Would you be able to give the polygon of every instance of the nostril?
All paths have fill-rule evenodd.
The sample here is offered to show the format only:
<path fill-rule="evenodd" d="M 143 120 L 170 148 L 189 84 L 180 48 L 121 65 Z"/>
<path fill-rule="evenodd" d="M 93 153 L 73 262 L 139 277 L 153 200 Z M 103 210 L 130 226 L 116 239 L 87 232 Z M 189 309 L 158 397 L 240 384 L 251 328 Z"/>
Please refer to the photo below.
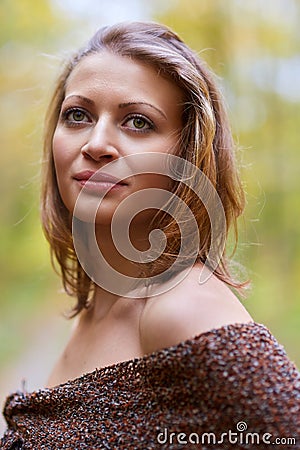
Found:
<path fill-rule="evenodd" d="M 97 161 L 103 160 L 103 159 L 111 161 L 112 160 L 116 157 L 117 152 L 115 150 L 107 149 L 96 149 L 91 147 L 91 146 L 86 145 L 81 148 L 81 152 L 84 157 L 87 158 Z"/>

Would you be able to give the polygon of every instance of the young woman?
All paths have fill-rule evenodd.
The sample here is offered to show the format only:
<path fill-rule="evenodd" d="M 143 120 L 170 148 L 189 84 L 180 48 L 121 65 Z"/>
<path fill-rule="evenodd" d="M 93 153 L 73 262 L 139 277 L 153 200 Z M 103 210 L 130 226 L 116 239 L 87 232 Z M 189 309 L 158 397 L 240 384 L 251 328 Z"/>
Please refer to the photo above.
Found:
<path fill-rule="evenodd" d="M 299 448 L 300 378 L 298 371 L 266 327 L 254 322 L 233 292 L 243 287 L 231 274 L 224 249 L 229 229 L 243 210 L 243 194 L 234 161 L 232 140 L 221 98 L 212 75 L 203 62 L 169 28 L 153 23 L 123 23 L 100 29 L 84 49 L 80 50 L 66 66 L 60 77 L 47 114 L 42 202 L 42 222 L 53 256 L 58 263 L 66 291 L 77 299 L 73 314 L 78 317 L 72 336 L 53 370 L 46 388 L 32 393 L 15 393 L 8 398 L 3 411 L 9 427 L 1 443 L 1 449 L 103 449 L 198 448 L 260 448 L 276 443 L 276 448 Z"/>

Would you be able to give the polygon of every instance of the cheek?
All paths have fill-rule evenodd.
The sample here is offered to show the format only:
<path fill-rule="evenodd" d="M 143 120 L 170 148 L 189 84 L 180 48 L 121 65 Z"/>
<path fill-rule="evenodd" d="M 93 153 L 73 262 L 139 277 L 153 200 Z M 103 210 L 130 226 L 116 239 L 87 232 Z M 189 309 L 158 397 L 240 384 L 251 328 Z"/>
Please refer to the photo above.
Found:
<path fill-rule="evenodd" d="M 73 152 L 67 151 L 66 140 L 64 136 L 60 132 L 55 132 L 52 143 L 54 165 L 56 174 L 57 181 L 59 192 L 63 202 L 68 210 L 71 212 L 74 206 L 73 196 L 70 190 L 70 177 L 68 176 L 72 162 L 74 158 Z"/>
<path fill-rule="evenodd" d="M 149 148 L 149 151 L 154 152 L 162 153 L 175 154 L 177 153 L 180 143 L 180 137 L 179 133 L 173 133 L 175 132 L 170 130 L 166 137 L 161 138 L 159 135 L 155 141 L 151 143 L 151 148 Z"/>
<path fill-rule="evenodd" d="M 65 168 L 68 164 L 70 160 L 71 155 L 70 151 L 67 151 L 66 140 L 64 136 L 58 131 L 56 131 L 54 135 L 52 143 L 53 153 L 53 157 L 57 174 L 58 178 L 59 177 L 61 169 L 65 169 Z"/>
<path fill-rule="evenodd" d="M 169 189 L 171 185 L 171 181 L 169 177 L 164 175 L 156 174 L 147 174 L 149 175 L 145 175 L 146 179 L 146 184 L 147 182 L 148 186 L 165 190 L 169 190 Z"/>
<path fill-rule="evenodd" d="M 55 168 L 57 178 L 60 190 L 65 184 L 67 180 L 69 181 L 70 176 L 72 169 L 80 151 L 78 153 L 78 147 L 77 143 L 72 141 L 72 136 L 69 136 L 58 128 L 55 132 L 53 137 L 52 144 L 53 157 Z"/>
<path fill-rule="evenodd" d="M 154 188 L 165 190 L 169 191 L 172 185 L 172 181 L 168 176 L 152 173 L 148 174 L 141 174 L 137 175 L 134 177 L 133 188 L 134 191 L 139 191 L 143 189 Z"/>

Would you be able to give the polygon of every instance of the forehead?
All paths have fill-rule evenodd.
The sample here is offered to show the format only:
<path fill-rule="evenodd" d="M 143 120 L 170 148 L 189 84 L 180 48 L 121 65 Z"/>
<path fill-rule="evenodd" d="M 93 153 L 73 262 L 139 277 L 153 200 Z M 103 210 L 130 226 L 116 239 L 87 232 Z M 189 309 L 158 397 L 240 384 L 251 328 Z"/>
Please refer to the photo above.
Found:
<path fill-rule="evenodd" d="M 171 100 L 178 104 L 183 102 L 183 92 L 173 81 L 161 76 L 156 68 L 149 64 L 132 59 L 132 58 L 111 53 L 105 50 L 85 57 L 77 64 L 69 76 L 66 85 L 66 96 L 76 90 L 80 90 L 90 94 L 96 95 L 97 91 L 105 91 L 107 95 L 117 91 L 130 96 L 134 93 L 135 95 L 152 96 L 156 100 Z"/>

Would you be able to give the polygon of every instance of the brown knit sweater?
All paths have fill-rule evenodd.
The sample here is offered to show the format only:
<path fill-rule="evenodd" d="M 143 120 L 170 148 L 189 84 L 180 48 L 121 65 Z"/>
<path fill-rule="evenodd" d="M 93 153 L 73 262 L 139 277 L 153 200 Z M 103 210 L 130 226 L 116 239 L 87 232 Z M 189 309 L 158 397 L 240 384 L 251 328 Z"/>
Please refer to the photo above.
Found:
<path fill-rule="evenodd" d="M 30 393 L 18 392 L 8 397 L 3 411 L 9 428 L 0 442 L 3 450 L 14 449 L 54 450 L 63 449 L 188 449 L 300 449 L 300 374 L 283 349 L 264 325 L 254 323 L 223 326 L 176 345 L 145 356 L 99 369 L 56 387 Z"/>

